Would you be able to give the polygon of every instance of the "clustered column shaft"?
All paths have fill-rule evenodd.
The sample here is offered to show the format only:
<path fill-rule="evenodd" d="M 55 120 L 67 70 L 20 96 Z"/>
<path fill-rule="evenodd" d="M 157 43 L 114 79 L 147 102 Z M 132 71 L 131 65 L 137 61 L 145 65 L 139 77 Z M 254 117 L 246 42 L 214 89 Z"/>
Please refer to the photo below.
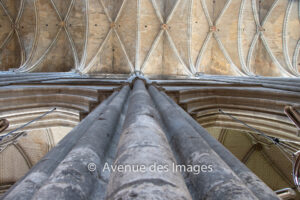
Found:
<path fill-rule="evenodd" d="M 98 178 L 96 173 L 91 174 L 88 170 L 87 167 L 89 161 L 96 163 L 100 166 L 105 147 L 109 144 L 109 140 L 114 132 L 123 104 L 127 97 L 129 90 L 129 86 L 125 85 L 120 92 L 115 92 L 105 101 L 100 105 L 77 126 L 54 148 L 36 165 L 30 170 L 28 174 L 11 189 L 7 193 L 3 198 L 12 200 L 43 199 L 88 199 L 94 182 Z"/>
<path fill-rule="evenodd" d="M 169 97 L 164 93 L 162 93 L 170 102 L 174 107 L 191 125 L 200 135 L 208 144 L 238 176 L 251 191 L 260 199 L 269 200 L 274 199 L 278 199 L 274 192 L 264 183 L 248 168 L 241 162 L 228 150 L 212 136 L 197 122 L 194 119 Z"/>
<path fill-rule="evenodd" d="M 71 150 L 82 136 L 86 133 L 89 128 L 106 108 L 106 107 L 117 94 L 116 90 L 109 98 L 105 100 L 96 108 L 83 120 L 68 134 L 47 154 L 22 178 L 18 182 L 12 186 L 8 192 L 4 195 L 4 199 L 18 200 L 22 200 L 31 199 L 35 193 L 44 183 L 49 177 L 57 166 L 66 156 Z"/>
<path fill-rule="evenodd" d="M 159 115 L 156 110 L 142 80 L 136 80 L 133 89 L 129 98 L 129 105 L 126 117 L 118 147 L 118 150 L 114 165 L 131 166 L 136 166 L 136 171 L 117 171 L 111 174 L 110 183 L 108 187 L 108 199 L 129 199 L 135 197 L 138 199 L 170 199 L 186 200 L 191 198 L 184 182 L 182 175 L 178 172 L 171 171 L 172 165 L 176 162 L 168 143 L 166 136 L 159 123 Z M 157 166 L 166 167 L 163 169 L 157 169 Z"/>
<path fill-rule="evenodd" d="M 123 105 L 128 95 L 129 89 L 128 85 L 122 88 L 122 89 L 110 103 L 106 106 L 106 110 L 101 114 L 89 128 L 86 134 L 81 137 L 74 148 L 70 151 L 63 161 L 59 164 L 48 180 L 39 190 L 34 196 L 34 199 L 73 199 L 71 200 L 80 199 L 88 199 L 92 192 L 98 177 L 97 173 L 101 174 L 101 168 L 104 164 L 105 155 L 106 151 L 115 132 L 119 119 L 120 113 L 123 107 Z M 98 171 L 92 173 L 87 170 L 87 166 L 92 163 L 98 166 Z"/>
<path fill-rule="evenodd" d="M 198 174 L 190 173 L 190 178 L 195 188 L 197 188 L 197 194 L 198 198 L 211 199 L 257 199 L 254 195 L 228 166 L 213 150 L 197 132 L 174 107 L 155 87 L 151 85 L 149 91 L 162 117 L 163 121 L 166 126 L 171 139 L 170 142 L 173 147 L 176 151 L 183 162 L 186 165 L 212 166 L 212 171 L 208 173 L 200 173 Z"/>
<path fill-rule="evenodd" d="M 202 199 L 278 199 L 276 195 L 246 167 L 227 150 L 214 139 L 196 122 L 163 92 L 159 91 L 154 85 L 150 84 L 147 89 L 145 83 L 140 79 L 134 79 L 132 89 L 127 85 L 123 86 L 121 90 L 114 93 L 91 113 L 35 166 L 31 169 L 29 173 L 9 190 L 4 199 L 89 199 L 93 198 L 102 199 L 106 196 L 108 200 L 133 199 L 156 199 L 169 200 L 177 199 L 188 200 L 193 198 Z M 115 170 L 111 171 L 109 182 L 101 192 L 105 194 L 101 198 L 94 195 L 95 191 L 100 189 L 95 186 L 104 170 L 106 155 L 116 131 L 116 127 L 120 125 L 123 127 L 116 153 L 114 165 Z M 187 166 L 211 166 L 211 170 L 198 173 L 190 172 L 180 172 L 173 169 L 178 163 Z M 125 113 L 123 108 L 127 108 L 125 122 L 119 123 L 121 113 Z M 97 167 L 96 171 L 90 171 L 87 167 L 89 163 L 94 163 Z M 165 166 L 158 170 L 157 166 Z M 118 166 L 123 166 L 120 172 Z"/>

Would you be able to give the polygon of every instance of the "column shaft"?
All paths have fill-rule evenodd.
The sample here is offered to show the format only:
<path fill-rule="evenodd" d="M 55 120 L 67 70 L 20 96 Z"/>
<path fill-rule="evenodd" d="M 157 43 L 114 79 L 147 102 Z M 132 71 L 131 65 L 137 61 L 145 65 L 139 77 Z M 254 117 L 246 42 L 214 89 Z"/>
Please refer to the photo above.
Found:
<path fill-rule="evenodd" d="M 212 166 L 212 171 L 202 172 L 198 174 L 190 173 L 190 178 L 192 183 L 197 190 L 199 200 L 200 199 L 225 199 L 229 200 L 234 199 L 257 199 L 254 195 L 234 173 L 228 166 L 199 135 L 194 129 L 182 116 L 166 98 L 152 85 L 149 86 L 149 91 L 162 117 L 164 123 L 167 129 L 171 139 L 170 142 L 176 152 L 185 165 Z"/>
<path fill-rule="evenodd" d="M 104 198 L 105 194 L 108 200 L 131 199 L 192 200 L 191 193 L 195 199 L 222 199 L 226 200 L 237 199 L 249 200 L 262 199 L 278 199 L 276 195 L 257 177 L 183 110 L 163 92 L 159 92 L 155 86 L 151 85 L 146 90 L 145 83 L 138 78 L 134 83 L 132 91 L 128 85 L 123 86 L 119 92 L 115 92 L 92 112 L 19 181 L 10 190 L 3 199 L 75 199 L 91 199 Z M 186 180 L 178 169 L 195 167 L 201 172 L 183 170 Z M 89 163 L 97 167 L 94 172 L 88 169 Z M 112 166 L 106 163 L 109 154 L 109 161 L 115 160 Z M 181 166 L 177 168 L 176 157 Z M 103 174 L 110 176 L 108 180 L 104 178 Z M 119 117 L 126 112 L 125 122 L 123 117 Z M 189 192 L 187 185 L 191 186 Z M 106 174 L 105 170 L 110 170 Z"/>
<path fill-rule="evenodd" d="M 121 166 L 126 168 L 126 166 L 136 167 L 135 171 L 130 170 L 124 171 L 117 170 L 111 174 L 110 181 L 107 189 L 108 193 L 107 199 L 152 199 L 171 200 L 175 199 L 180 200 L 187 200 L 191 198 L 181 174 L 172 170 L 172 165 L 176 163 L 167 139 L 164 132 L 159 123 L 159 116 L 147 91 L 142 80 L 136 80 L 133 89 L 129 98 L 129 105 L 122 132 L 114 165 L 116 167 Z M 158 169 L 158 165 L 163 167 Z"/>
<path fill-rule="evenodd" d="M 116 90 L 109 98 L 105 100 L 97 107 L 84 119 L 69 133 L 48 153 L 35 165 L 31 169 L 27 174 L 11 187 L 9 191 L 3 196 L 3 199 L 22 200 L 26 200 L 31 199 L 35 192 L 43 185 L 44 181 L 46 181 L 57 166 L 65 157 L 70 151 L 78 141 L 87 131 L 94 122 L 99 116 L 106 108 L 106 107 L 117 94 Z"/>
<path fill-rule="evenodd" d="M 252 172 L 239 160 L 228 150 L 214 138 L 203 128 L 187 113 L 179 106 L 169 97 L 164 93 L 162 93 L 172 104 L 180 113 L 201 136 L 209 145 L 226 163 L 237 175 L 245 184 L 255 195 L 258 199 L 271 200 L 275 199 L 279 199 L 275 193 L 263 182 Z"/>
<path fill-rule="evenodd" d="M 106 110 L 102 113 L 100 115 L 89 128 L 87 132 L 82 136 L 76 145 L 68 154 L 64 159 L 57 167 L 46 183 L 38 190 L 34 196 L 34 199 L 70 199 L 74 200 L 78 199 L 89 199 L 90 196 L 100 176 L 102 167 L 104 165 L 105 155 L 106 151 L 115 132 L 124 103 L 126 101 L 129 91 L 129 86 L 125 85 L 122 89 L 107 106 Z M 96 171 L 92 172 L 88 170 L 89 163 L 97 167 Z"/>

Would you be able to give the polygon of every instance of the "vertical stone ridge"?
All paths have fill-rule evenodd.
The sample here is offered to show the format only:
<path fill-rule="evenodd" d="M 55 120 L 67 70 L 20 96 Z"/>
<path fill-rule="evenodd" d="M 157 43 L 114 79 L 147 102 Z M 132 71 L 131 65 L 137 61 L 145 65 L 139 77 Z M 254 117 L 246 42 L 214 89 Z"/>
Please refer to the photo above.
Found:
<path fill-rule="evenodd" d="M 172 170 L 172 165 L 176 163 L 175 159 L 169 146 L 168 141 L 163 130 L 158 122 L 159 116 L 148 93 L 142 80 L 138 79 L 134 81 L 134 85 L 130 95 L 128 109 L 121 136 L 118 147 L 117 155 L 114 163 L 115 167 L 122 166 L 136 166 L 136 170 L 124 171 L 117 170 L 111 174 L 110 180 L 107 193 L 107 199 L 165 199 L 192 199 L 186 187 L 185 183 L 181 174 Z M 165 167 L 158 171 L 159 165 Z M 153 165 L 153 170 L 150 169 Z"/>
<path fill-rule="evenodd" d="M 3 196 L 3 199 L 20 199 L 24 200 L 31 199 L 35 193 L 44 183 L 55 169 L 59 163 L 60 163 L 76 144 L 81 137 L 85 134 L 91 125 L 100 114 L 106 110 L 108 104 L 114 99 L 118 92 L 114 92 L 109 98 L 105 100 L 93 111 L 84 119 L 68 134 L 47 154 L 35 165 L 33 167 L 27 174 L 11 187 L 9 191 Z"/>
<path fill-rule="evenodd" d="M 223 160 L 235 173 L 244 183 L 255 195 L 259 199 L 269 200 L 278 199 L 275 193 L 264 183 L 252 172 L 241 162 L 228 150 L 222 145 L 214 138 L 203 128 L 189 115 L 179 106 L 170 98 L 164 93 L 162 93 L 170 102 L 175 108 L 189 123 L 209 145 Z"/>
<path fill-rule="evenodd" d="M 195 173 L 189 173 L 189 178 L 194 186 L 197 190 L 198 199 L 257 199 L 255 195 L 252 193 L 229 167 L 215 152 L 195 130 L 182 116 L 166 98 L 152 85 L 150 85 L 148 90 L 161 116 L 169 135 L 171 145 L 180 158 L 185 166 L 200 166 L 201 170 L 199 174 Z M 206 170 L 202 170 L 202 169 L 206 168 Z"/>
<path fill-rule="evenodd" d="M 85 135 L 81 138 L 76 145 L 65 158 L 57 167 L 48 180 L 39 190 L 34 196 L 33 199 L 88 199 L 92 193 L 94 188 L 101 173 L 102 166 L 104 165 L 106 151 L 114 135 L 124 103 L 126 100 L 130 89 L 126 84 L 111 102 L 107 106 L 106 110 L 102 113 L 100 115 L 89 128 Z"/>

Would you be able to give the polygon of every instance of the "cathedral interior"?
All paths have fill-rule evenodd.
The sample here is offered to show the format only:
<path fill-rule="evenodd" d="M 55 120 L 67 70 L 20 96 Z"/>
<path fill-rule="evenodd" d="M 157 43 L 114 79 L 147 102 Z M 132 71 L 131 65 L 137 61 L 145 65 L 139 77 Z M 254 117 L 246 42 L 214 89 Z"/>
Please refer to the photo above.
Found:
<path fill-rule="evenodd" d="M 247 199 L 269 200 L 273 199 L 300 200 L 300 81 L 300 0 L 0 0 L 0 198 L 5 200 L 54 199 L 146 200 Z M 105 168 L 105 166 L 152 166 L 153 164 L 166 167 L 123 172 L 120 168 Z M 169 168 L 175 164 L 182 167 L 179 171 Z M 200 166 L 201 172 L 195 171 Z"/>

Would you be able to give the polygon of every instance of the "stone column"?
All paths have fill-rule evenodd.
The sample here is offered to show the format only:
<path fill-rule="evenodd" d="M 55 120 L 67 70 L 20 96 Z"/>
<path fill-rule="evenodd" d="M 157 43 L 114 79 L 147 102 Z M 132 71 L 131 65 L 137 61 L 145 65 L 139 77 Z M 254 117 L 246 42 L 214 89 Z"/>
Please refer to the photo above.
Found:
<path fill-rule="evenodd" d="M 129 105 L 117 151 L 114 165 L 118 170 L 112 173 L 110 179 L 107 191 L 107 199 L 139 199 L 184 200 L 192 199 L 181 174 L 172 170 L 173 164 L 177 164 L 169 146 L 168 141 L 160 124 L 159 114 L 155 108 L 142 80 L 135 80 L 134 87 L 129 98 Z M 127 167 L 128 170 L 121 170 Z"/>
<path fill-rule="evenodd" d="M 197 132 L 174 107 L 157 89 L 157 88 L 150 84 L 149 88 L 149 92 L 162 117 L 162 120 L 166 126 L 170 139 L 171 145 L 182 161 L 186 165 L 197 166 L 195 165 L 201 166 L 202 172 L 198 174 L 190 173 L 189 175 L 192 185 L 197 189 L 197 199 L 221 199 L 225 200 L 240 199 L 257 199 L 254 195 L 220 157 L 216 153 Z M 207 169 L 210 165 L 212 169 L 211 171 Z"/>
<path fill-rule="evenodd" d="M 177 104 L 169 97 L 164 93 L 160 93 L 165 96 L 179 113 L 187 120 L 190 124 L 200 135 L 209 145 L 226 163 L 236 174 L 244 183 L 255 195 L 259 199 L 270 200 L 279 199 L 275 193 L 251 171 L 237 158 L 228 150 L 213 137 L 203 128 L 202 128 L 198 122 L 197 122 Z"/>
<path fill-rule="evenodd" d="M 101 170 L 104 164 L 106 151 L 115 132 L 123 106 L 127 98 L 130 89 L 128 85 L 125 85 L 122 89 L 106 107 L 106 110 L 101 113 L 89 128 L 87 132 L 79 140 L 75 146 L 57 167 L 49 178 L 36 193 L 33 198 L 42 200 L 47 199 L 70 199 L 74 200 L 78 199 L 89 199 L 100 176 Z M 91 164 L 96 167 L 96 171 L 91 171 L 87 169 Z"/>
<path fill-rule="evenodd" d="M 118 93 L 116 90 L 109 98 L 105 100 L 97 107 L 84 119 L 69 133 L 48 153 L 22 178 L 10 188 L 10 189 L 3 197 L 3 199 L 21 200 L 25 200 L 32 199 L 32 197 L 39 188 L 40 188 L 53 172 L 58 165 L 66 156 L 76 144 L 81 137 L 86 134 L 90 127 L 99 117 L 107 108 L 107 105 L 114 99 Z"/>
<path fill-rule="evenodd" d="M 237 199 L 278 199 L 275 194 L 229 152 L 215 140 L 195 121 L 163 92 L 159 92 L 155 86 L 151 85 L 146 89 L 144 82 L 137 78 L 131 91 L 129 85 L 124 85 L 119 92 L 115 92 L 89 115 L 75 128 L 16 184 L 10 190 L 3 199 L 11 199 L 103 199 L 105 194 L 107 200 L 122 199 L 160 199 L 164 200 L 173 199 L 183 200 L 200 199 L 222 199 L 226 200 Z M 113 148 L 110 157 L 115 159 L 114 166 L 107 165 L 107 152 Z M 110 170 L 109 182 L 103 179 L 103 170 Z M 125 121 L 120 120 L 120 115 L 127 110 Z M 89 164 L 93 164 L 96 169 L 92 170 L 88 169 Z M 122 133 L 119 139 L 119 133 L 122 126 Z M 119 140 L 117 148 L 113 145 Z M 177 162 L 181 164 L 177 167 Z"/>

